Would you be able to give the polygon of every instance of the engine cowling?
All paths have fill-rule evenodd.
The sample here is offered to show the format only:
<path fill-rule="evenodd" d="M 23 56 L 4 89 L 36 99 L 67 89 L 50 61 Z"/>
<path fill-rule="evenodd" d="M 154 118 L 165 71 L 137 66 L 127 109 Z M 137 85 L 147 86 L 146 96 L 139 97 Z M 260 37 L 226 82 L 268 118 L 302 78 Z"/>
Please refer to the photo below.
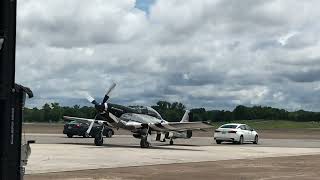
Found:
<path fill-rule="evenodd" d="M 179 138 L 188 139 L 192 137 L 192 130 L 186 130 L 188 131 L 179 132 L 171 131 L 173 132 L 168 132 L 165 134 L 165 138 L 168 139 L 174 139 Z"/>

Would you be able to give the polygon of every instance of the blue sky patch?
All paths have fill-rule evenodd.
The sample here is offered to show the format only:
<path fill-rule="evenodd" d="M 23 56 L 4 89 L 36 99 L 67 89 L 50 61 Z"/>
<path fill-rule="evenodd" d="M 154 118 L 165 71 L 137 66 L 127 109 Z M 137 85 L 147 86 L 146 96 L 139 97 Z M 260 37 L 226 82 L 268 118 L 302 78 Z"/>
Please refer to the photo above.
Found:
<path fill-rule="evenodd" d="M 136 8 L 140 9 L 148 13 L 149 13 L 149 9 L 151 5 L 156 1 L 154 0 L 136 0 Z"/>

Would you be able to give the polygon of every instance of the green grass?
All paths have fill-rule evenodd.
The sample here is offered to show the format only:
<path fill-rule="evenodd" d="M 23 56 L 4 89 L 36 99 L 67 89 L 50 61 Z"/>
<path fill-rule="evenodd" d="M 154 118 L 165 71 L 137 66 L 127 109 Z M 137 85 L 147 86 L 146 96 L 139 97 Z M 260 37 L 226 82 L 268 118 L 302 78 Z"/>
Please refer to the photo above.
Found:
<path fill-rule="evenodd" d="M 255 129 L 296 129 L 315 128 L 319 128 L 320 130 L 320 122 L 316 122 L 312 121 L 308 122 L 301 122 L 282 120 L 238 120 L 240 121 L 221 122 L 213 122 L 214 127 L 218 127 L 226 123 L 239 123 L 246 124 L 250 126 Z"/>

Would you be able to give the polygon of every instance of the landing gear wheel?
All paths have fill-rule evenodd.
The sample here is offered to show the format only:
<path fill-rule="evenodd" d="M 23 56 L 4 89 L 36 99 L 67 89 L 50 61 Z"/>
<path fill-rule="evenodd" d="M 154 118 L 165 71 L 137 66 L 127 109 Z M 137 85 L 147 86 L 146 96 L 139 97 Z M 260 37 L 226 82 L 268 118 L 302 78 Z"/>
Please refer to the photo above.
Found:
<path fill-rule="evenodd" d="M 254 140 L 253 143 L 254 144 L 258 144 L 259 139 L 258 136 L 259 135 L 256 135 Z"/>
<path fill-rule="evenodd" d="M 74 136 L 71 134 L 67 134 L 68 139 L 69 138 L 72 138 Z"/>
<path fill-rule="evenodd" d="M 170 141 L 170 145 L 173 145 L 174 143 L 172 139 Z"/>
<path fill-rule="evenodd" d="M 218 144 L 221 144 L 223 142 L 220 140 L 216 140 L 217 145 Z"/>
<path fill-rule="evenodd" d="M 95 137 L 94 142 L 96 146 L 102 146 L 103 144 L 103 137 L 101 133 L 98 133 Z"/>
<path fill-rule="evenodd" d="M 148 141 L 147 142 L 147 137 L 145 136 L 146 137 L 142 137 L 140 143 L 140 147 L 143 148 L 149 148 L 150 145 Z"/>
<path fill-rule="evenodd" d="M 241 134 L 238 144 L 243 144 L 244 140 L 243 136 Z"/>

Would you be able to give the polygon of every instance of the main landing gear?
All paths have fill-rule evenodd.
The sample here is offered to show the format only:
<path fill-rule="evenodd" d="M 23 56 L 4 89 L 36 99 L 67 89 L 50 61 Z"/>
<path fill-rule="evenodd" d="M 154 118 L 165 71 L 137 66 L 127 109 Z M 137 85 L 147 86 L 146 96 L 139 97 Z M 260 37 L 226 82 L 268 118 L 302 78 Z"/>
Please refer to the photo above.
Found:
<path fill-rule="evenodd" d="M 103 144 L 103 137 L 102 134 L 101 136 L 99 132 L 95 137 L 94 142 L 96 146 L 102 146 Z"/>
<path fill-rule="evenodd" d="M 148 148 L 150 147 L 150 143 L 148 142 L 149 128 L 149 127 L 145 128 L 144 128 L 141 133 L 142 133 L 140 143 L 140 147 L 143 148 Z"/>
<path fill-rule="evenodd" d="M 102 128 L 102 130 L 95 135 L 94 142 L 96 146 L 102 146 L 103 144 L 103 132 L 104 128 Z"/>
<path fill-rule="evenodd" d="M 174 144 L 173 139 L 170 139 L 170 140 L 169 144 L 172 145 Z"/>
<path fill-rule="evenodd" d="M 141 137 L 140 146 L 142 148 L 149 148 L 150 144 L 147 140 L 148 135 L 144 135 Z"/>

